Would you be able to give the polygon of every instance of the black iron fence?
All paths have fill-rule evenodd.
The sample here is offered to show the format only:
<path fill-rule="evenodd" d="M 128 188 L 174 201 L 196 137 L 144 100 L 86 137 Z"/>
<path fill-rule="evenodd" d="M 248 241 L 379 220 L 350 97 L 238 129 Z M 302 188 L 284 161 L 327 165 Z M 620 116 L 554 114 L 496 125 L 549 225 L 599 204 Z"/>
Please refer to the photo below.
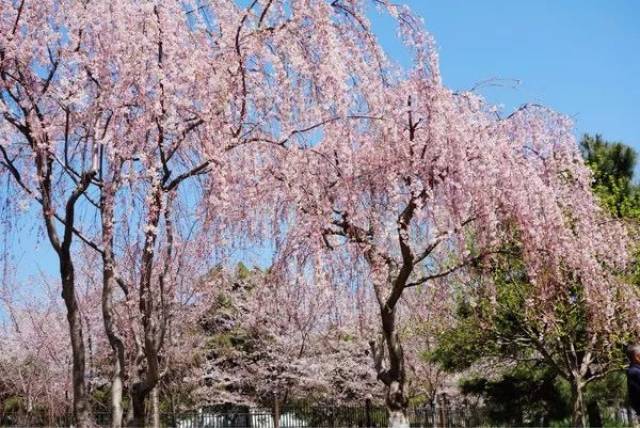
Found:
<path fill-rule="evenodd" d="M 300 406 L 284 408 L 280 413 L 279 424 L 280 428 L 293 428 L 388 427 L 388 416 L 384 407 L 367 405 L 357 407 L 335 406 Z M 202 408 L 195 411 L 161 414 L 161 426 L 181 428 L 272 428 L 276 426 L 273 412 L 262 409 L 252 409 L 237 406 L 233 408 Z M 437 403 L 433 405 L 411 407 L 406 411 L 411 428 L 460 427 L 470 427 L 508 425 L 504 422 L 492 421 L 482 409 L 475 406 Z M 34 412 L 4 412 L 0 411 L 0 427 L 72 426 L 71 415 L 55 416 Z M 634 413 L 625 407 L 603 406 L 601 410 L 606 426 L 624 427 L 637 425 L 638 421 Z M 94 415 L 97 426 L 110 426 L 111 417 L 109 413 L 96 412 Z M 548 425 L 543 421 L 524 421 L 524 425 L 533 426 Z"/>
<path fill-rule="evenodd" d="M 388 416 L 385 407 L 362 406 L 364 407 L 300 407 L 284 409 L 280 414 L 279 423 L 280 428 L 303 428 L 308 427 L 323 428 L 346 427 L 388 427 Z M 198 427 L 217 428 L 270 428 L 275 426 L 274 416 L 272 412 L 264 411 L 256 411 L 229 413 L 215 413 L 203 409 L 197 412 L 181 414 L 173 420 L 171 425 L 182 428 L 194 428 Z M 407 415 L 411 427 L 470 427 L 482 425 L 481 412 L 475 409 L 449 406 L 445 408 L 441 407 L 424 406 L 408 408 Z"/>
<path fill-rule="evenodd" d="M 322 428 L 351 427 L 388 427 L 388 416 L 385 407 L 367 405 L 357 406 L 298 406 L 285 408 L 280 411 L 279 424 L 280 428 L 305 428 L 309 427 Z M 189 428 L 272 428 L 276 426 L 274 413 L 268 410 L 244 407 L 210 408 L 204 407 L 194 411 L 175 413 L 161 413 L 161 426 L 166 427 Z M 480 411 L 470 407 L 428 405 L 408 408 L 407 414 L 411 427 L 470 427 L 479 426 L 484 422 Z M 12 412 L 0 414 L 0 426 L 8 427 L 35 426 L 70 426 L 72 421 L 71 416 L 53 417 L 36 413 Z M 97 426 L 110 426 L 111 417 L 109 413 L 94 412 L 94 416 Z"/>

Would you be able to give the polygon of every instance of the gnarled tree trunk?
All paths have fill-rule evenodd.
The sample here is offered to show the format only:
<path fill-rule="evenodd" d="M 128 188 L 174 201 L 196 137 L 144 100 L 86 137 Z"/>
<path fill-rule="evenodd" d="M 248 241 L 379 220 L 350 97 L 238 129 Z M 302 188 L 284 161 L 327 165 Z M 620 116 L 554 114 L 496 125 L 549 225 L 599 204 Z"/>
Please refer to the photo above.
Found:
<path fill-rule="evenodd" d="M 160 378 L 159 367 L 159 352 L 163 343 L 166 326 L 163 322 L 158 325 L 155 312 L 151 285 L 157 235 L 157 230 L 163 206 L 163 188 L 158 184 L 151 189 L 150 196 L 152 201 L 146 223 L 148 227 L 145 233 L 145 242 L 141 260 L 141 273 L 139 291 L 139 311 L 142 316 L 143 338 L 143 346 L 139 349 L 140 355 L 136 358 L 140 365 L 144 362 L 144 368 L 139 370 L 139 380 L 132 384 L 133 424 L 137 426 L 144 426 L 145 418 L 145 401 L 157 384 Z M 165 291 L 161 287 L 160 294 Z M 162 278 L 160 282 L 162 286 Z"/>
<path fill-rule="evenodd" d="M 373 350 L 373 354 L 378 375 L 378 379 L 384 383 L 385 387 L 385 402 L 389 418 L 388 425 L 393 428 L 409 428 L 409 423 L 407 417 L 408 400 L 405 393 L 405 376 L 404 357 L 403 350 L 396 331 L 395 332 L 396 310 L 396 306 L 387 304 L 381 308 L 382 328 L 382 339 L 377 348 Z M 385 353 L 388 367 L 384 367 L 382 363 Z"/>
<path fill-rule="evenodd" d="M 75 208 L 76 201 L 87 188 L 95 172 L 84 173 L 80 182 L 66 203 L 64 233 L 61 241 L 56 230 L 52 214 L 53 210 L 50 197 L 51 186 L 50 175 L 46 174 L 40 183 L 43 197 L 43 211 L 48 237 L 58 256 L 60 269 L 62 289 L 62 297 L 66 306 L 72 352 L 73 411 L 75 423 L 78 427 L 85 427 L 93 425 L 88 398 L 88 392 L 86 380 L 85 349 L 81 315 L 75 291 L 75 275 L 74 266 L 71 254 L 71 247 L 73 235 Z M 38 156 L 39 169 L 43 170 L 42 164 L 43 160 Z M 50 172 L 50 164 L 46 170 Z"/>
<path fill-rule="evenodd" d="M 160 428 L 160 414 L 159 389 L 159 385 L 156 385 L 153 389 L 151 393 L 152 417 L 152 428 Z"/>
<path fill-rule="evenodd" d="M 144 390 L 144 385 L 140 382 L 136 382 L 132 387 L 131 395 L 133 415 L 133 419 L 130 425 L 137 428 L 145 426 L 145 420 L 146 398 L 148 394 L 148 390 Z"/>
<path fill-rule="evenodd" d="M 75 422 L 78 427 L 86 427 L 92 425 L 92 420 L 90 412 L 85 375 L 85 350 L 80 312 L 77 299 L 75 295 L 74 278 L 74 270 L 69 249 L 60 254 L 60 268 L 62 280 L 62 296 L 64 300 L 67 311 L 67 317 L 71 341 L 72 355 L 72 382 L 74 395 L 73 400 L 73 410 Z"/>
<path fill-rule="evenodd" d="M 572 425 L 575 427 L 587 427 L 587 413 L 586 404 L 584 400 L 584 383 L 580 380 L 572 380 L 571 385 L 572 416 Z"/>
<path fill-rule="evenodd" d="M 102 255 L 103 266 L 102 312 L 105 331 L 112 350 L 112 365 L 113 369 L 111 383 L 111 395 L 112 419 L 111 424 L 112 428 L 122 428 L 123 416 L 123 407 L 122 403 L 125 367 L 125 350 L 122 338 L 118 335 L 114 322 L 113 293 L 116 280 L 115 275 L 113 248 L 113 196 L 110 186 L 105 185 L 103 196 L 101 200 L 102 232 L 104 247 Z"/>

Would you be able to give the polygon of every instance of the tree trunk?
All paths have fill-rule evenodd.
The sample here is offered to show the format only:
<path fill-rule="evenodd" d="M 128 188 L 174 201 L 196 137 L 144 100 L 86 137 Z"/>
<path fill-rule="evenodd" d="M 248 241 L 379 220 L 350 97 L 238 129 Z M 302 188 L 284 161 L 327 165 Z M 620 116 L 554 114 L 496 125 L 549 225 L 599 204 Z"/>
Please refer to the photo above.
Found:
<path fill-rule="evenodd" d="M 124 344 L 120 337 L 116 334 L 113 319 L 112 297 L 113 279 L 112 271 L 105 268 L 102 301 L 102 310 L 105 329 L 112 351 L 112 363 L 113 369 L 111 383 L 111 395 L 112 419 L 111 424 L 112 428 L 118 428 L 122 427 L 123 415 L 123 402 L 122 404 L 124 381 L 125 355 Z"/>
<path fill-rule="evenodd" d="M 407 400 L 404 393 L 404 379 L 392 380 L 385 388 L 385 401 L 389 417 L 389 427 L 394 428 L 408 428 L 409 426 L 408 420 L 406 416 L 407 404 Z"/>
<path fill-rule="evenodd" d="M 176 424 L 176 408 L 175 403 L 174 394 L 170 393 L 169 396 L 170 396 L 171 404 L 171 419 L 170 424 L 173 426 L 177 425 Z"/>
<path fill-rule="evenodd" d="M 137 428 L 145 426 L 145 404 L 147 393 L 142 386 L 141 383 L 135 383 L 132 388 L 131 399 L 132 399 L 133 419 L 131 425 L 132 426 Z"/>
<path fill-rule="evenodd" d="M 584 401 L 583 390 L 584 386 L 581 381 L 573 381 L 571 386 L 572 390 L 572 425 L 575 427 L 587 427 L 587 413 L 586 406 Z"/>
<path fill-rule="evenodd" d="M 146 408 L 146 399 L 151 395 L 153 390 L 157 385 L 160 378 L 157 370 L 158 360 L 157 352 L 152 347 L 154 342 L 148 341 L 148 333 L 146 342 L 145 340 L 146 349 L 143 357 L 137 357 L 138 364 L 141 364 L 143 361 L 149 364 L 145 369 L 139 368 L 139 372 L 137 380 L 132 383 L 131 390 L 131 396 L 133 415 L 132 425 L 136 427 L 140 427 L 145 426 Z"/>
<path fill-rule="evenodd" d="M 31 395 L 30 392 L 27 396 L 26 418 L 26 426 L 31 426 L 33 408 L 33 404 Z"/>
<path fill-rule="evenodd" d="M 111 386 L 112 428 L 122 428 L 123 416 L 123 407 L 122 403 L 125 365 L 125 350 L 123 341 L 117 332 L 114 322 L 113 294 L 115 279 L 113 248 L 113 198 L 109 186 L 101 199 L 102 205 L 102 235 L 104 246 L 102 257 L 103 264 L 102 312 L 105 331 L 112 350 L 112 361 L 113 369 Z"/>
<path fill-rule="evenodd" d="M 146 367 L 138 372 L 139 380 L 133 383 L 132 388 L 133 422 L 134 426 L 144 426 L 145 418 L 145 400 L 160 379 L 158 354 L 164 339 L 164 328 L 158 335 L 158 328 L 154 314 L 154 298 L 151 291 L 151 282 L 155 252 L 155 247 L 157 236 L 156 232 L 159 222 L 162 205 L 162 188 L 159 184 L 151 189 L 150 197 L 154 200 L 150 210 L 149 217 L 146 223 L 149 227 L 145 234 L 145 241 L 141 259 L 141 270 L 138 307 L 142 316 L 143 338 L 144 345 L 137 351 L 142 353 L 135 359 L 138 366 L 144 361 Z"/>
<path fill-rule="evenodd" d="M 111 424 L 112 428 L 118 428 L 122 427 L 123 417 L 124 413 L 122 403 L 123 391 L 122 368 L 119 359 L 114 357 L 113 367 L 114 371 L 112 379 L 111 390 L 112 419 Z"/>
<path fill-rule="evenodd" d="M 280 428 L 280 418 L 281 414 L 280 401 L 278 398 L 274 398 L 272 409 L 272 414 L 273 424 L 274 428 Z"/>
<path fill-rule="evenodd" d="M 134 417 L 133 412 L 133 399 L 132 388 L 129 388 L 128 397 L 129 398 L 127 412 L 125 418 L 125 425 L 129 427 L 135 426 L 133 424 Z"/>
<path fill-rule="evenodd" d="M 151 392 L 152 416 L 152 424 L 153 428 L 160 428 L 160 412 L 159 405 L 160 407 L 159 398 L 159 385 L 156 385 Z"/>
<path fill-rule="evenodd" d="M 73 411 L 75 423 L 78 427 L 86 427 L 92 425 L 92 421 L 88 402 L 86 381 L 85 376 L 85 350 L 81 320 L 79 308 L 75 293 L 74 270 L 71 258 L 70 252 L 67 248 L 66 251 L 60 253 L 60 268 L 62 280 L 62 296 L 64 300 L 67 311 L 67 317 L 71 341 L 72 355 L 72 366 L 73 402 Z"/>
<path fill-rule="evenodd" d="M 404 356 L 402 347 L 395 329 L 396 310 L 395 305 L 386 304 L 381 310 L 383 337 L 388 360 L 388 367 L 383 369 L 381 364 L 377 362 L 378 377 L 385 385 L 385 401 L 389 418 L 389 427 L 396 428 L 408 428 L 409 424 L 406 414 L 408 403 L 405 393 L 405 377 Z"/>
<path fill-rule="evenodd" d="M 406 415 L 406 410 L 393 410 L 389 409 L 389 415 L 388 426 L 391 428 L 410 428 L 409 422 Z"/>

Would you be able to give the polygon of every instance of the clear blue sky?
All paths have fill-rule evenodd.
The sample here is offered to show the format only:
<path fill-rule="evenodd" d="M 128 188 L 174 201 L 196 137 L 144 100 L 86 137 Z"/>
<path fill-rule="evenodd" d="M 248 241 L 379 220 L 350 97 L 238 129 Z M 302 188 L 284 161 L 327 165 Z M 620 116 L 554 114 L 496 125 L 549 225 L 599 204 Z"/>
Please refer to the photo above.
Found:
<path fill-rule="evenodd" d="M 505 87 L 484 89 L 482 93 L 494 104 L 503 104 L 508 111 L 525 102 L 539 102 L 572 116 L 576 124 L 576 133 L 601 133 L 608 139 L 619 140 L 640 150 L 640 1 L 550 0 L 511 1 L 503 0 L 407 0 L 408 4 L 424 18 L 427 26 L 438 42 L 443 80 L 453 89 L 467 89 L 484 80 L 492 78 L 518 79 L 521 83 L 515 90 L 507 81 Z M 57 268 L 56 260 L 46 240 L 41 234 L 37 240 L 33 228 L 27 227 L 16 237 L 19 277 L 24 278 L 42 271 L 55 275 Z M 374 27 L 391 56 L 406 65 L 409 61 L 395 39 L 395 30 L 390 19 L 374 17 Z"/>
<path fill-rule="evenodd" d="M 573 117 L 577 133 L 601 133 L 607 139 L 622 141 L 640 151 L 640 0 L 555 0 L 508 1 L 504 0 L 408 0 L 404 2 L 425 19 L 426 26 L 434 36 L 439 48 L 443 81 L 453 89 L 469 89 L 480 81 L 491 78 L 519 79 L 521 83 L 515 90 L 512 85 L 480 91 L 493 103 L 503 104 L 506 109 L 511 109 L 525 102 L 539 102 Z M 389 20 L 373 18 L 381 40 L 398 61 L 404 62 L 402 51 L 393 39 L 394 29 Z"/>

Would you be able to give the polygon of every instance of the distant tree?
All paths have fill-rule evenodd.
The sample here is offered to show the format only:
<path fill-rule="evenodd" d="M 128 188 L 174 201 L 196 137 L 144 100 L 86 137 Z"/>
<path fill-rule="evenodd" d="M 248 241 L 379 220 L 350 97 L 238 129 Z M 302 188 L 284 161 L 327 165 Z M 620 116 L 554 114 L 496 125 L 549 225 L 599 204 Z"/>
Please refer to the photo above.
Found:
<path fill-rule="evenodd" d="M 593 383 L 608 377 L 625 366 L 624 346 L 639 332 L 635 322 L 638 299 L 633 287 L 625 281 L 611 282 L 607 289 L 592 288 L 583 283 L 578 276 L 561 283 L 549 282 L 546 287 L 536 287 L 523 267 L 517 246 L 477 267 L 477 273 L 471 276 L 476 288 L 473 294 L 465 293 L 461 297 L 458 315 L 460 322 L 456 327 L 441 336 L 439 348 L 431 355 L 449 369 L 462 370 L 483 359 L 509 360 L 523 368 L 534 362 L 547 373 L 554 373 L 568 384 L 572 423 L 576 426 L 586 426 L 588 413 L 587 389 Z M 520 376 L 520 383 L 526 383 L 526 377 Z M 506 387 L 503 381 L 500 388 Z"/>
<path fill-rule="evenodd" d="M 518 426 L 549 426 L 550 422 L 562 420 L 571 413 L 570 403 L 563 394 L 563 389 L 555 371 L 546 365 L 539 362 L 523 361 L 514 366 L 506 368 L 500 373 L 494 376 L 480 375 L 463 379 L 460 384 L 461 394 L 482 399 L 483 405 L 490 422 L 497 425 Z"/>
<path fill-rule="evenodd" d="M 241 264 L 232 277 L 221 271 L 213 274 L 208 280 L 212 288 L 212 304 L 201 320 L 202 332 L 202 390 L 200 394 L 206 404 L 232 404 L 245 403 L 271 408 L 274 426 L 279 427 L 281 414 L 288 404 L 297 402 L 330 403 L 361 403 L 368 397 L 381 397 L 372 367 L 366 363 L 370 360 L 368 343 L 358 334 L 355 315 L 357 311 L 342 294 L 345 290 L 331 287 L 327 284 L 310 284 L 303 280 L 295 283 L 267 283 L 274 280 L 267 273 L 256 270 L 248 270 Z"/>
<path fill-rule="evenodd" d="M 634 149 L 619 142 L 610 142 L 606 140 L 599 134 L 593 136 L 585 134 L 580 142 L 581 151 L 586 163 L 592 169 L 594 181 L 592 185 L 595 192 L 607 208 L 618 217 L 635 218 L 640 217 L 640 189 L 633 181 L 637 160 L 637 154 Z"/>
<path fill-rule="evenodd" d="M 455 322 L 455 316 L 450 312 L 455 303 L 454 296 L 449 287 L 424 286 L 407 291 L 399 309 L 398 321 L 401 340 L 404 344 L 407 374 L 407 396 L 411 403 L 416 405 L 435 402 L 436 398 L 451 381 L 451 374 L 440 365 L 429 358 L 430 354 L 437 348 L 440 335 L 451 328 Z"/>
<path fill-rule="evenodd" d="M 634 149 L 620 142 L 609 142 L 600 135 L 593 136 L 585 135 L 580 144 L 581 150 L 587 164 L 593 172 L 593 190 L 603 205 L 615 216 L 622 219 L 629 225 L 629 229 L 637 243 L 640 223 L 640 186 L 635 180 L 634 174 L 637 166 L 637 154 Z M 640 286 L 640 245 L 633 250 L 633 267 L 629 272 L 630 281 Z"/>
<path fill-rule="evenodd" d="M 70 409 L 68 401 L 72 388 L 69 372 L 71 367 L 71 356 L 66 330 L 65 312 L 56 295 L 52 290 L 30 287 L 32 293 L 34 288 L 43 294 L 38 302 L 29 301 L 25 295 L 23 287 L 13 286 L 12 290 L 0 293 L 0 350 L 0 375 L 5 397 L 0 398 L 0 412 L 9 411 L 8 420 L 13 419 L 13 423 L 32 425 L 59 425 L 62 417 L 66 416 Z"/>

